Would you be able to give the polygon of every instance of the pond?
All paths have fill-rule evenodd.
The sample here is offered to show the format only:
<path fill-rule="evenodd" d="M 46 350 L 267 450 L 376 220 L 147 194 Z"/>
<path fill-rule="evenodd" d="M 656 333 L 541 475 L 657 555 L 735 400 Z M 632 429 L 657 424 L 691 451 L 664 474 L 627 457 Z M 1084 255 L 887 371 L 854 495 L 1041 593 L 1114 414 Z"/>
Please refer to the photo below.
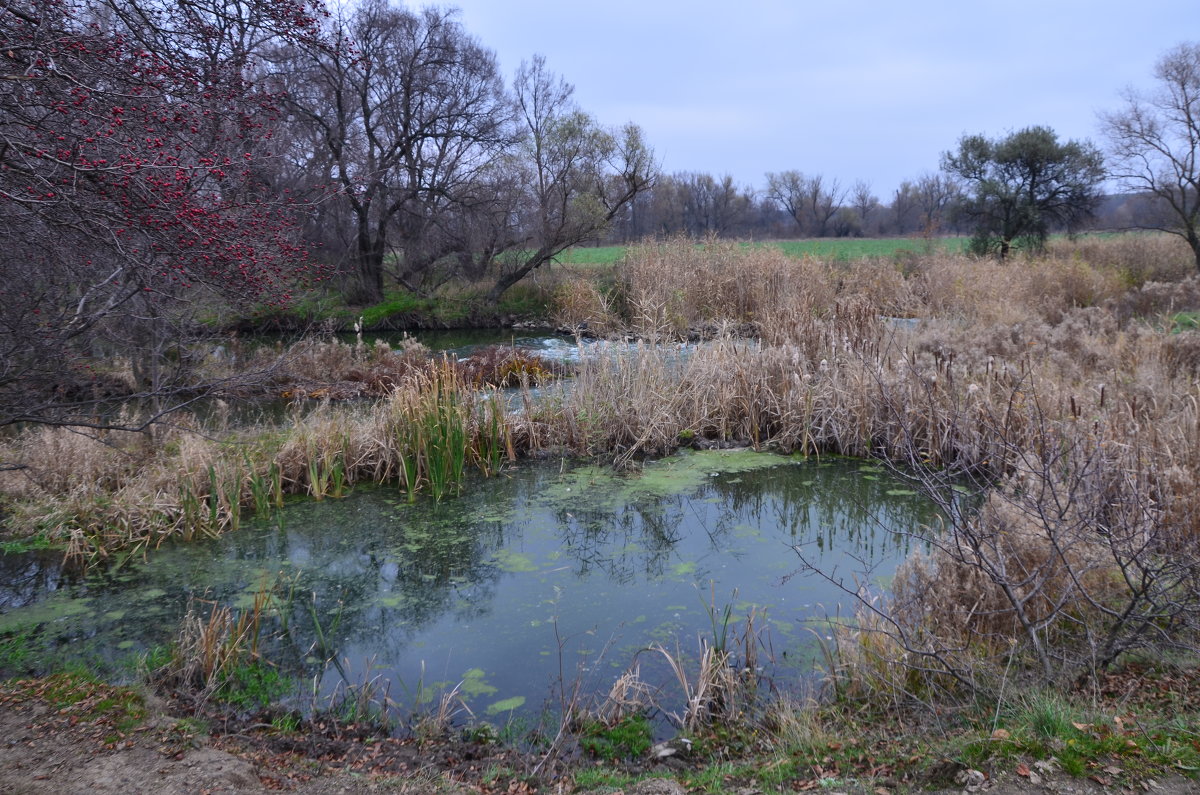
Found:
<path fill-rule="evenodd" d="M 577 359 L 579 354 L 577 341 L 571 337 L 548 331 L 483 328 L 479 329 L 451 329 L 419 330 L 408 332 L 363 332 L 363 339 L 368 345 L 379 339 L 394 347 L 402 347 L 406 340 L 413 339 L 437 353 L 445 352 L 465 359 L 478 349 L 493 346 L 511 346 L 553 359 Z M 356 340 L 356 334 L 338 334 L 339 338 L 352 345 Z"/>
<path fill-rule="evenodd" d="M 577 362 L 585 355 L 603 353 L 617 355 L 637 348 L 637 343 L 593 338 L 579 339 L 548 331 L 501 329 L 451 329 L 447 330 L 420 330 L 412 332 L 371 333 L 364 331 L 363 340 L 369 344 L 376 340 L 384 341 L 393 347 L 403 347 L 406 340 L 417 340 L 435 354 L 446 354 L 462 359 L 468 358 L 481 349 L 496 346 L 512 347 L 552 361 Z M 685 352 L 695 349 L 696 343 L 670 344 L 671 349 Z M 349 344 L 356 343 L 356 335 L 342 334 L 338 337 Z"/>
<path fill-rule="evenodd" d="M 38 557 L 0 557 L 0 637 L 9 669 L 75 662 L 111 678 L 127 677 L 137 655 L 170 641 L 191 599 L 246 609 L 264 588 L 275 593 L 275 626 L 285 619 L 289 632 L 267 649 L 268 656 L 314 692 L 294 697 L 320 706 L 346 683 L 373 682 L 406 712 L 455 687 L 477 717 L 495 720 L 538 711 L 578 680 L 585 692 L 605 692 L 620 673 L 640 659 L 643 679 L 664 684 L 668 677 L 643 650 L 652 643 L 693 654 L 729 606 L 731 639 L 743 630 L 751 611 L 761 647 L 759 662 L 777 687 L 799 687 L 812 670 L 817 635 L 828 634 L 828 617 L 849 612 L 850 600 L 823 577 L 804 571 L 798 549 L 825 574 L 869 585 L 887 577 L 906 554 L 911 531 L 938 520 L 930 503 L 876 465 L 849 459 L 803 459 L 746 451 L 683 452 L 628 474 L 562 460 L 523 463 L 495 478 L 470 480 L 460 498 L 409 502 L 393 487 L 363 487 L 341 500 L 293 501 L 274 517 L 211 541 L 172 546 L 121 568 L 72 579 Z"/>

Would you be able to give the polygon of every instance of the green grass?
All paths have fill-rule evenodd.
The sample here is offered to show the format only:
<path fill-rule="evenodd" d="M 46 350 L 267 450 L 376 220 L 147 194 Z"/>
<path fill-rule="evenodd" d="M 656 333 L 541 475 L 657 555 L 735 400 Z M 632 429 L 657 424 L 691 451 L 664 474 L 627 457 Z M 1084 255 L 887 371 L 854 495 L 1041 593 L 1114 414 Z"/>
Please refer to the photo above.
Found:
<path fill-rule="evenodd" d="M 1080 778 L 1095 774 L 1110 778 L 1117 784 L 1132 786 L 1141 778 L 1162 776 L 1164 769 L 1190 773 L 1200 769 L 1200 746 L 1195 729 L 1196 714 L 1179 714 L 1164 720 L 1165 715 L 1143 716 L 1144 723 L 1132 723 L 1130 717 L 1114 717 L 1111 710 L 1096 709 L 1086 704 L 1070 700 L 1057 693 L 1033 692 L 961 736 L 958 752 L 949 751 L 943 755 L 957 758 L 968 766 L 982 769 L 999 761 L 1012 769 L 1022 760 L 1054 760 L 1053 764 L 1072 777 Z M 999 724 L 996 732 L 992 731 L 992 719 Z"/>
<path fill-rule="evenodd" d="M 27 537 L 7 540 L 0 543 L 0 554 L 19 554 L 33 551 L 48 550 L 52 548 L 53 544 L 49 537 L 41 532 Z"/>
<path fill-rule="evenodd" d="M 959 253 L 965 250 L 969 238 L 960 237 L 948 237 L 929 240 L 917 237 L 894 237 L 890 238 L 828 238 L 755 243 L 743 242 L 743 246 L 772 246 L 778 248 L 790 257 L 799 258 L 807 256 L 840 261 L 850 261 L 870 257 L 892 257 L 904 252 L 926 253 L 931 250 Z M 609 266 L 617 264 L 626 254 L 628 246 L 603 246 L 595 247 L 571 248 L 558 257 L 560 264 L 580 266 Z"/>
<path fill-rule="evenodd" d="M 1168 330 L 1172 333 L 1177 333 L 1183 331 L 1188 331 L 1200 329 L 1200 311 L 1186 311 L 1177 313 L 1169 318 Z"/>
<path fill-rule="evenodd" d="M 127 731 L 137 725 L 146 715 L 145 703 L 141 695 L 134 688 L 106 684 L 85 673 L 57 673 L 41 679 L 9 681 L 4 687 L 40 698 L 53 708 L 60 710 L 70 710 L 82 720 L 91 721 L 103 720 L 122 731 Z"/>
<path fill-rule="evenodd" d="M 960 237 L 947 237 L 927 239 L 916 237 L 896 238 L 830 238 L 775 242 L 764 244 L 777 246 L 789 256 L 797 258 L 810 257 L 840 261 L 850 261 L 866 258 L 882 257 L 889 258 L 901 253 L 930 253 L 935 252 L 962 253 L 969 239 Z"/>
<path fill-rule="evenodd" d="M 594 756 L 606 760 L 614 760 L 624 758 L 638 758 L 648 753 L 652 744 L 652 728 L 648 719 L 643 715 L 632 715 L 621 720 L 611 726 L 596 723 L 585 726 L 581 732 L 580 744 L 583 749 Z"/>
<path fill-rule="evenodd" d="M 796 789 L 858 789 L 869 792 L 879 783 L 891 789 L 895 779 L 915 788 L 953 785 L 944 768 L 950 762 L 953 771 L 971 767 L 1019 783 L 1032 772 L 1063 778 L 1093 778 L 1119 787 L 1138 788 L 1148 779 L 1174 775 L 1194 778 L 1200 770 L 1200 739 L 1198 717 L 1193 704 L 1170 710 L 1134 708 L 1130 713 L 1112 704 L 1095 705 L 1087 695 L 1031 690 L 1000 705 L 981 703 L 923 724 L 920 713 L 897 714 L 865 704 L 846 710 L 835 705 L 817 706 L 813 717 L 822 727 L 817 735 L 791 741 L 753 724 L 709 727 L 695 741 L 684 768 L 670 775 L 692 792 L 724 793 L 748 786 L 765 792 Z M 580 744 L 597 758 L 571 771 L 577 788 L 607 791 L 626 788 L 634 781 L 620 754 L 594 751 L 585 740 L 589 733 L 585 728 Z M 1152 680 L 1145 685 L 1152 692 L 1159 690 Z"/>
<path fill-rule="evenodd" d="M 253 662 L 236 667 L 227 681 L 217 692 L 216 697 L 241 709 L 249 710 L 266 707 L 279 699 L 293 689 L 292 683 L 280 674 L 277 669 L 260 662 Z"/>
<path fill-rule="evenodd" d="M 501 317 L 512 316 L 519 318 L 542 318 L 549 314 L 553 298 L 546 290 L 527 284 L 517 284 L 508 290 L 495 306 L 488 305 L 484 292 L 474 288 L 460 290 L 448 289 L 428 299 L 400 289 L 389 290 L 381 302 L 365 307 L 350 307 L 336 294 L 317 293 L 300 297 L 286 308 L 263 308 L 247 321 L 265 328 L 281 327 L 298 329 L 329 324 L 343 332 L 351 332 L 361 317 L 364 329 L 384 329 L 392 327 L 430 326 L 452 328 L 479 324 L 498 324 Z M 215 318 L 210 325 L 218 326 L 228 319 L 218 322 Z"/>
<path fill-rule="evenodd" d="M 0 635 L 0 672 L 12 673 L 23 672 L 30 663 L 35 654 L 33 647 L 33 640 L 36 633 L 36 628 L 28 627 L 12 633 Z"/>
<path fill-rule="evenodd" d="M 390 295 L 381 303 L 363 308 L 359 314 L 366 328 L 372 328 L 393 319 L 418 314 L 425 315 L 430 314 L 433 307 L 431 302 L 408 293 L 396 293 Z"/>
<path fill-rule="evenodd" d="M 610 265 L 614 264 L 623 258 L 627 250 L 627 246 L 615 245 L 613 246 L 589 247 L 578 247 L 569 249 L 561 254 L 556 260 L 562 264 L 575 265 Z"/>
<path fill-rule="evenodd" d="M 605 767 L 594 767 L 592 768 L 581 768 L 573 774 L 573 783 L 578 789 L 589 791 L 597 790 L 607 792 L 623 791 L 647 776 L 639 776 Z"/>

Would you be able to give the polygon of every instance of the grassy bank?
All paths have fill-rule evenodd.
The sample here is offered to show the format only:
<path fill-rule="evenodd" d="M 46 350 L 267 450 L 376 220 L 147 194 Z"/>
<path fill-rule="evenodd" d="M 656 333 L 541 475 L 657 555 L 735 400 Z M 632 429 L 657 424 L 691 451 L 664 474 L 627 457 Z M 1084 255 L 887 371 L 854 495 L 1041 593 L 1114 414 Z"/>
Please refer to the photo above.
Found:
<path fill-rule="evenodd" d="M 781 240 L 756 243 L 741 243 L 745 247 L 777 248 L 790 257 L 798 259 L 807 257 L 836 262 L 850 262 L 866 258 L 903 259 L 912 255 L 943 254 L 960 254 L 965 251 L 969 239 L 962 237 L 933 237 L 910 236 L 875 238 L 814 238 L 799 240 Z M 614 266 L 621 262 L 629 251 L 636 250 L 637 246 L 622 246 L 593 246 L 571 248 L 559 257 L 559 262 L 564 265 L 589 267 Z"/>
<path fill-rule="evenodd" d="M 691 793 L 807 791 L 862 793 L 962 790 L 983 785 L 998 792 L 1055 791 L 1086 786 L 1179 793 L 1196 791 L 1187 776 L 1200 767 L 1195 706 L 1200 676 L 1134 668 L 1122 677 L 1105 678 L 1098 693 L 1025 692 L 948 717 L 916 721 L 902 714 L 866 711 L 842 705 L 778 704 L 771 723 L 751 728 L 735 726 L 694 734 L 691 748 L 656 761 L 647 757 L 650 744 L 644 723 L 632 720 L 588 724 L 574 747 L 548 761 L 546 746 L 522 752 L 500 739 L 511 727 L 448 733 L 430 731 L 402 738 L 390 737 L 376 727 L 323 715 L 308 719 L 280 711 L 224 712 L 219 701 L 203 705 L 153 696 L 143 687 L 115 687 L 78 673 L 0 682 L 0 723 L 20 737 L 20 764 L 12 770 L 13 749 L 0 760 L 0 779 L 20 789 L 19 771 L 28 770 L 29 788 L 48 777 L 68 775 L 76 785 L 86 785 L 88 770 L 65 771 L 61 751 L 78 760 L 103 759 L 105 770 L 121 769 L 122 755 L 130 755 L 127 779 L 140 789 L 153 788 L 153 777 L 144 773 L 180 762 L 196 775 L 211 770 L 213 788 L 222 784 L 214 747 L 258 766 L 258 778 L 271 788 L 317 792 L 390 790 L 429 793 L 575 792 L 614 795 L 648 779 L 671 779 Z M 664 792 L 662 781 L 647 784 L 647 792 Z"/>
<path fill-rule="evenodd" d="M 2 474 L 11 530 L 41 537 L 95 559 L 154 546 L 164 539 L 235 530 L 243 512 L 272 509 L 288 492 L 329 499 L 365 479 L 399 482 L 407 495 L 451 496 L 465 467 L 493 473 L 512 458 L 549 452 L 598 457 L 626 467 L 685 445 L 738 444 L 782 451 L 871 457 L 897 465 L 953 517 L 946 527 L 911 529 L 927 550 L 903 564 L 886 599 L 863 599 L 856 617 L 835 627 L 825 663 L 830 699 L 815 707 L 758 698 L 739 675 L 754 650 L 710 643 L 695 666 L 676 667 L 690 709 L 677 720 L 702 753 L 682 776 L 706 792 L 741 780 L 772 788 L 831 778 L 934 782 L 929 756 L 952 759 L 949 775 L 990 766 L 1047 775 L 1032 763 L 1054 757 L 1060 771 L 1138 782 L 1177 763 L 1186 772 L 1200 765 L 1191 694 L 1200 639 L 1200 393 L 1200 334 L 1181 321 L 1200 309 L 1200 284 L 1185 249 L 1166 237 L 1058 240 L 1042 258 L 999 263 L 939 252 L 897 262 L 795 259 L 774 247 L 680 241 L 633 248 L 610 279 L 575 275 L 556 286 L 556 321 L 641 341 L 585 358 L 570 388 L 525 401 L 519 412 L 458 370 L 413 363 L 391 350 L 325 343 L 310 349 L 303 369 L 311 382 L 374 384 L 378 400 L 299 413 L 283 426 L 90 438 L 59 429 L 34 430 L 11 443 L 5 455 L 26 468 Z M 627 722 L 655 708 L 650 687 L 632 672 L 608 699 L 581 712 L 536 755 L 547 759 L 594 732 L 599 756 L 637 735 Z M 983 502 L 972 512 L 945 498 L 947 483 L 974 482 Z M 676 342 L 698 329 L 716 337 L 681 359 Z M 626 774 L 618 764 L 605 773 L 619 787 Z M 1185 700 L 1156 704 L 1149 689 Z"/>
<path fill-rule="evenodd" d="M 267 307 L 229 323 L 227 319 L 213 320 L 213 324 L 242 333 L 309 332 L 315 330 L 354 331 L 356 326 L 367 331 L 400 331 L 422 329 L 472 328 L 492 328 L 510 326 L 515 323 L 544 321 L 552 312 L 553 294 L 559 278 L 557 273 L 536 273 L 524 282 L 509 289 L 495 305 L 488 303 L 483 292 L 459 285 L 448 285 L 430 296 L 420 296 L 398 288 L 388 293 L 380 303 L 367 306 L 349 306 L 338 291 L 312 292 L 285 308 Z"/>
<path fill-rule="evenodd" d="M 420 296 L 397 288 L 378 304 L 362 307 L 348 307 L 337 292 L 313 292 L 284 309 L 270 308 L 235 321 L 234 327 L 242 333 L 287 331 L 302 332 L 317 328 L 330 328 L 344 332 L 353 331 L 357 322 L 367 331 L 391 331 L 446 328 L 497 327 L 519 322 L 545 321 L 554 310 L 554 296 L 563 281 L 580 272 L 609 271 L 620 264 L 636 246 L 573 247 L 560 256 L 554 266 L 534 273 L 525 281 L 507 291 L 497 306 L 488 305 L 481 292 L 462 285 L 449 284 L 430 296 Z M 793 259 L 812 258 L 843 264 L 871 257 L 890 261 L 934 253 L 957 254 L 965 250 L 966 238 L 833 238 L 738 244 L 744 248 L 763 247 L 777 249 Z"/>

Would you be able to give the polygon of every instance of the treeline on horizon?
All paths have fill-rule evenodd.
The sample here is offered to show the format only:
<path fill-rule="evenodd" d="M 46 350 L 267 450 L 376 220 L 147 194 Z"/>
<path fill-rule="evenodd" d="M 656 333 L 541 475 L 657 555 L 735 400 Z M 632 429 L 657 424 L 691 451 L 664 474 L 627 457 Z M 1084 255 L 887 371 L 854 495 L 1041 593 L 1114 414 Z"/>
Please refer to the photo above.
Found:
<path fill-rule="evenodd" d="M 1184 44 L 1165 55 L 1157 74 L 1164 91 L 1145 100 L 1129 95 L 1125 110 L 1103 118 L 1115 169 L 1090 142 L 1060 141 L 1050 127 L 1027 127 L 998 140 L 966 135 L 942 157 L 939 167 L 904 183 L 886 202 L 861 181 L 851 185 L 795 169 L 769 173 L 761 190 L 704 174 L 660 175 L 653 145 L 635 123 L 607 127 L 574 101 L 572 86 L 535 55 L 504 76 L 494 53 L 463 27 L 454 11 L 373 0 L 336 8 L 314 0 L 188 0 L 15 0 L 0 7 L 0 179 L 5 222 L 0 228 L 0 385 L 0 425 L 41 419 L 85 388 L 95 394 L 97 360 L 125 356 L 146 394 L 169 392 L 188 368 L 188 342 L 232 319 L 288 305 L 298 296 L 331 295 L 353 308 L 376 305 L 398 290 L 432 300 L 451 287 L 492 308 L 511 287 L 574 246 L 679 234 L 757 238 L 973 233 L 972 250 L 1002 256 L 1021 246 L 1040 247 L 1050 232 L 1085 228 L 1098 209 L 1103 226 L 1161 228 L 1186 237 L 1200 265 L 1194 142 L 1200 138 L 1193 112 L 1200 85 L 1200 47 Z M 1130 193 L 1105 201 L 1098 191 L 1108 178 Z"/>
<path fill-rule="evenodd" d="M 868 182 L 858 181 L 847 188 L 836 180 L 794 171 L 768 175 L 765 188 L 739 184 L 729 175 L 717 177 L 707 172 L 679 172 L 659 175 L 654 184 L 632 202 L 629 210 L 598 243 L 631 243 L 650 237 L 689 236 L 699 238 L 711 235 L 731 238 L 772 239 L 968 235 L 974 233 L 974 220 L 962 210 L 968 195 L 963 184 L 943 173 L 930 171 L 905 181 L 885 200 L 876 195 Z M 1087 223 L 1076 229 L 1115 230 L 1155 228 L 1168 222 L 1165 214 L 1150 197 L 1133 192 L 1100 196 Z M 798 219 L 785 208 L 778 187 L 772 191 L 771 182 L 791 177 L 805 188 Z M 1065 226 L 1052 231 L 1068 231 Z"/>
<path fill-rule="evenodd" d="M 572 87 L 538 55 L 522 62 L 513 75 L 502 75 L 495 54 L 463 27 L 455 11 L 374 0 L 335 9 L 311 0 L 241 3 L 226 0 L 174 3 L 157 0 L 21 0 L 0 10 L 0 37 L 7 44 L 0 62 L 0 181 L 10 213 L 4 240 L 13 260 L 64 274 L 67 281 L 104 284 L 99 303 L 123 302 L 148 289 L 167 301 L 198 283 L 229 296 L 282 302 L 295 287 L 331 279 L 353 305 L 378 302 L 392 285 L 428 295 L 452 279 L 484 285 L 490 301 L 571 246 L 678 234 L 765 238 L 963 234 L 978 228 L 976 178 L 936 165 L 881 198 L 864 179 L 851 184 L 784 162 L 758 188 L 706 173 L 660 174 L 653 146 L 634 121 L 608 128 L 575 102 Z M 1112 228 L 1154 224 L 1134 195 L 1115 198 L 1102 205 L 1090 184 L 1086 209 L 1101 209 L 1099 224 Z M 69 264 L 83 240 L 92 256 L 76 270 Z"/>

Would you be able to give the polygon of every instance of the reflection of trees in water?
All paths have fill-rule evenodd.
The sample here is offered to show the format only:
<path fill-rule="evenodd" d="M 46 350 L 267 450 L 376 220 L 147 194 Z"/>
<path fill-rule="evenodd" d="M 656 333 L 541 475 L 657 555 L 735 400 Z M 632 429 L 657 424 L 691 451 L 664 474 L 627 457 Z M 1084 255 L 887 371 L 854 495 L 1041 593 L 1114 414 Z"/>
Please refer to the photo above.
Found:
<path fill-rule="evenodd" d="M 318 635 L 310 609 L 314 606 L 330 651 L 360 640 L 386 640 L 388 645 L 402 645 L 425 626 L 451 612 L 466 621 L 486 612 L 501 573 L 494 563 L 494 553 L 504 545 L 504 523 L 471 521 L 472 505 L 464 501 L 420 504 L 399 510 L 373 493 L 324 504 L 296 504 L 271 528 L 248 526 L 210 542 L 199 542 L 161 550 L 149 563 L 116 572 L 97 572 L 67 589 L 79 598 L 87 597 L 97 610 L 57 623 L 49 642 L 63 644 L 115 632 L 144 646 L 168 642 L 192 598 L 203 612 L 209 603 L 232 603 L 257 589 L 274 588 L 277 603 L 286 611 L 292 640 L 276 651 L 288 651 L 298 665 Z M 46 598 L 64 580 L 59 567 L 35 556 L 0 556 L 0 596 L 11 610 Z M 159 593 L 153 600 L 138 600 L 138 594 Z"/>
<path fill-rule="evenodd" d="M 63 570 L 61 554 L 38 551 L 32 551 L 26 553 L 0 554 L 0 612 L 5 612 L 32 604 L 46 595 L 57 590 L 68 579 Z"/>
<path fill-rule="evenodd" d="M 935 519 L 934 508 L 919 495 L 888 495 L 903 485 L 884 472 L 869 480 L 857 461 L 831 464 L 789 464 L 714 478 L 692 494 L 647 498 L 616 507 L 595 507 L 608 501 L 580 496 L 573 507 L 558 507 L 555 513 L 563 550 L 575 564 L 578 577 L 598 571 L 619 584 L 630 583 L 640 574 L 651 579 L 661 577 L 677 543 L 688 534 L 706 533 L 711 548 L 729 555 L 730 539 L 747 526 L 792 545 L 814 544 L 823 551 L 836 548 L 864 559 L 876 559 L 907 548 L 907 533 Z"/>
<path fill-rule="evenodd" d="M 339 539 L 314 527 L 286 533 L 292 553 L 303 547 L 303 557 L 320 565 L 318 569 L 304 571 L 298 581 L 304 592 L 291 605 L 290 623 L 301 641 L 310 642 L 318 634 L 313 626 L 313 605 L 330 655 L 345 646 L 368 643 L 383 655 L 399 652 L 428 625 L 452 614 L 459 622 L 468 622 L 488 612 L 502 570 L 495 564 L 495 553 L 504 546 L 504 523 L 472 521 L 472 505 L 465 501 L 419 504 L 380 518 L 386 525 L 360 524 L 349 539 Z"/>
<path fill-rule="evenodd" d="M 857 461 L 821 465 L 806 463 L 751 471 L 732 477 L 715 479 L 702 490 L 700 497 L 717 497 L 721 508 L 719 522 L 723 525 L 747 524 L 778 537 L 790 545 L 814 544 L 823 550 L 835 548 L 866 559 L 872 559 L 907 548 L 907 536 L 914 530 L 935 520 L 936 514 L 928 500 L 918 495 L 888 495 L 888 491 L 902 488 L 903 484 L 884 472 L 876 480 L 866 479 Z"/>
<path fill-rule="evenodd" d="M 584 508 L 555 511 L 561 547 L 565 555 L 574 562 L 576 577 L 584 578 L 596 571 L 618 584 L 629 584 L 641 576 L 651 579 L 661 577 L 674 546 L 681 538 L 683 518 L 681 514 L 682 498 L 666 498 L 657 502 L 625 505 L 615 509 Z"/>
<path fill-rule="evenodd" d="M 294 635 L 289 650 L 293 664 L 301 665 L 317 634 L 310 611 L 314 604 L 330 651 L 364 646 L 396 659 L 423 630 L 449 616 L 458 624 L 473 624 L 492 610 L 504 572 L 496 554 L 515 541 L 530 543 L 531 531 L 555 534 L 557 547 L 578 577 L 603 576 L 620 585 L 665 578 L 684 540 L 705 545 L 719 556 L 741 548 L 746 526 L 787 545 L 814 544 L 825 550 L 835 547 L 867 560 L 902 549 L 903 532 L 934 520 L 932 509 L 921 497 L 887 495 L 900 484 L 884 472 L 868 481 L 859 462 L 838 462 L 833 465 L 793 464 L 716 477 L 687 496 L 646 497 L 622 504 L 598 484 L 594 492 L 547 500 L 542 493 L 558 476 L 557 468 L 531 467 L 471 487 L 463 498 L 436 503 L 422 499 L 410 506 L 392 492 L 363 490 L 345 500 L 293 504 L 270 529 L 249 525 L 212 543 L 195 543 L 161 551 L 146 565 L 88 578 L 84 585 L 67 584 L 53 558 L 0 556 L 0 609 L 14 610 L 59 589 L 89 596 L 95 611 L 54 626 L 56 643 L 112 632 L 143 646 L 168 641 L 191 595 L 227 603 L 275 581 Z M 137 601 L 150 589 L 160 590 L 163 596 Z M 105 618 L 108 610 L 125 610 L 124 618 Z"/>

